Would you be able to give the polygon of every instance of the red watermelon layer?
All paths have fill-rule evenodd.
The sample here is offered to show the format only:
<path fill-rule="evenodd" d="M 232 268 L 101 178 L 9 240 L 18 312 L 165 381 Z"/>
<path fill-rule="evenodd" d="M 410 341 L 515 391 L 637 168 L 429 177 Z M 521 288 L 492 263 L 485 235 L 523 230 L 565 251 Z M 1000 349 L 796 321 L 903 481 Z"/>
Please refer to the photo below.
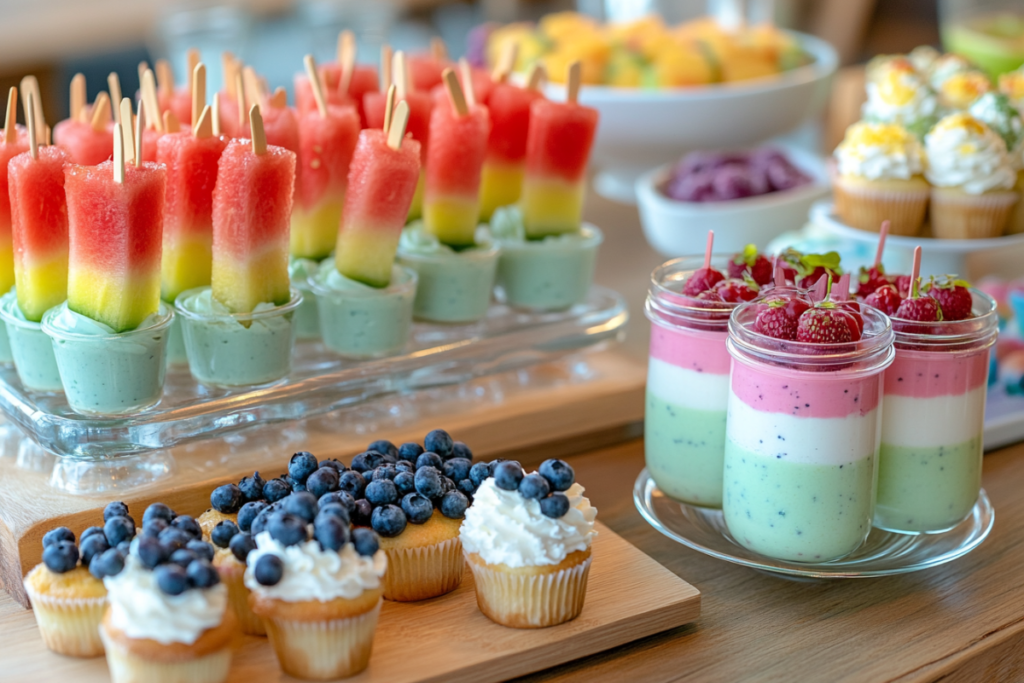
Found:
<path fill-rule="evenodd" d="M 112 158 L 113 152 L 113 123 L 109 124 L 103 131 L 95 131 L 89 123 L 71 119 L 67 119 L 58 123 L 53 130 L 53 140 L 55 144 L 61 146 L 68 152 L 72 163 L 90 166 L 99 164 Z"/>
<path fill-rule="evenodd" d="M 458 116 L 451 103 L 434 107 L 430 123 L 430 145 L 427 156 L 425 190 L 424 200 L 429 202 L 431 197 L 441 195 L 455 195 L 476 197 L 479 191 L 482 166 L 485 159 L 490 128 L 490 119 L 486 106 L 474 105 L 466 116 Z"/>
<path fill-rule="evenodd" d="M 433 100 L 427 92 L 413 92 L 407 94 L 405 98 L 396 98 L 396 104 L 403 99 L 407 102 L 410 111 L 406 132 L 411 135 L 413 139 L 420 143 L 421 163 L 425 163 L 429 142 L 431 113 L 433 109 Z M 383 127 L 386 102 L 386 93 L 367 93 L 364 97 L 364 109 L 366 117 L 366 128 L 379 129 Z"/>
<path fill-rule="evenodd" d="M 348 187 L 342 222 L 342 230 L 357 227 L 370 227 L 382 230 L 400 232 L 405 223 L 409 207 L 419 176 L 419 144 L 409 137 L 397 151 L 388 146 L 384 132 L 376 129 L 365 129 L 360 133 L 348 174 Z"/>
<path fill-rule="evenodd" d="M 325 198 L 343 199 L 349 171 L 360 130 L 359 118 L 354 108 L 347 106 L 330 106 L 327 117 L 322 117 L 315 108 L 301 116 L 299 124 L 299 144 L 296 204 L 307 211 L 313 210 Z"/>
<path fill-rule="evenodd" d="M 326 86 L 326 97 L 329 104 L 354 104 L 358 110 L 362 127 L 367 126 L 363 110 L 363 98 L 365 94 L 379 91 L 379 79 L 376 65 L 355 65 L 347 94 L 339 93 L 340 67 L 334 62 L 321 65 L 320 70 Z M 309 79 L 303 74 L 297 74 L 294 79 L 296 107 L 301 115 L 317 109 Z"/>
<path fill-rule="evenodd" d="M 456 68 L 456 64 L 449 60 L 437 60 L 427 53 L 409 56 L 408 65 L 413 89 L 428 93 L 436 86 L 443 83 L 443 71 L 447 68 Z"/>
<path fill-rule="evenodd" d="M 526 155 L 531 106 L 534 101 L 544 97 L 539 91 L 523 88 L 507 83 L 497 83 L 493 88 L 487 101 L 491 122 L 491 130 L 488 140 L 488 159 L 500 163 L 515 164 L 522 163 Z"/>
<path fill-rule="evenodd" d="M 598 122 L 598 113 L 596 109 L 573 103 L 554 102 L 541 99 L 532 102 L 526 156 L 526 172 L 528 176 L 544 178 L 558 178 L 571 183 L 581 180 L 585 174 Z"/>

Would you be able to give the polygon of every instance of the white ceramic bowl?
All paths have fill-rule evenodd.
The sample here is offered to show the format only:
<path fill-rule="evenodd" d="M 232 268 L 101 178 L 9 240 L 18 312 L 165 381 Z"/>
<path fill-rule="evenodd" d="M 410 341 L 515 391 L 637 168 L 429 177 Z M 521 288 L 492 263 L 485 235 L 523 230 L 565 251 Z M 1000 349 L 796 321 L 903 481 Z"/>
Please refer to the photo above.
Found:
<path fill-rule="evenodd" d="M 661 191 L 676 162 L 659 167 L 642 175 L 636 182 L 636 192 L 644 235 L 651 246 L 660 253 L 670 258 L 703 252 L 708 229 L 715 231 L 715 251 L 725 253 L 740 251 L 746 244 L 753 243 L 762 249 L 773 239 L 784 232 L 797 229 L 806 224 L 812 204 L 828 194 L 830 190 L 824 159 L 798 148 L 779 145 L 780 149 L 796 167 L 812 178 L 812 182 L 794 189 L 741 199 L 717 202 L 687 202 L 671 199 Z"/>
<path fill-rule="evenodd" d="M 680 157 L 687 151 L 750 146 L 792 130 L 825 105 L 838 60 L 836 52 L 828 43 L 812 36 L 793 32 L 794 37 L 814 61 L 776 76 L 707 86 L 655 90 L 587 85 L 580 90 L 579 102 L 598 109 L 600 120 L 591 160 L 601 171 L 596 181 L 597 191 L 613 199 L 631 202 L 634 182 L 643 171 Z M 559 84 L 549 84 L 546 94 L 553 99 L 565 99 L 565 88 Z"/>

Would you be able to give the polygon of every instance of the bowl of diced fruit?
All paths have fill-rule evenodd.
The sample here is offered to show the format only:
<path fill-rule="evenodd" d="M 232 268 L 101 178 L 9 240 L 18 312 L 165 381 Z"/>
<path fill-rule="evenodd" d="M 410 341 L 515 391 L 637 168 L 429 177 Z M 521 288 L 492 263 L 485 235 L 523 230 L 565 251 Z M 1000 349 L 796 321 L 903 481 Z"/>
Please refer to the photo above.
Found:
<path fill-rule="evenodd" d="M 624 24 L 601 24 L 576 13 L 560 13 L 547 16 L 539 22 L 483 27 L 472 36 L 470 54 L 479 63 L 496 64 L 512 43 L 518 47 L 517 72 L 525 73 L 538 63 L 544 66 L 550 81 L 546 93 L 553 99 L 565 98 L 564 80 L 570 63 L 580 61 L 583 86 L 578 101 L 599 110 L 600 121 L 591 159 L 601 172 L 596 181 L 597 190 L 610 198 L 631 201 L 635 179 L 645 170 L 693 150 L 750 146 L 795 129 L 824 105 L 839 59 L 830 44 L 815 37 L 762 24 L 726 30 L 712 19 L 700 19 L 669 27 L 655 16 Z"/>
<path fill-rule="evenodd" d="M 824 161 L 812 153 L 790 146 L 766 146 L 747 150 L 691 152 L 676 162 L 659 167 L 642 175 L 635 183 L 643 233 L 653 248 L 667 257 L 676 257 L 694 252 L 703 242 L 709 229 L 715 231 L 716 248 L 726 251 L 739 251 L 751 243 L 763 248 L 773 239 L 787 230 L 795 230 L 805 224 L 812 204 L 829 193 L 829 183 Z"/>

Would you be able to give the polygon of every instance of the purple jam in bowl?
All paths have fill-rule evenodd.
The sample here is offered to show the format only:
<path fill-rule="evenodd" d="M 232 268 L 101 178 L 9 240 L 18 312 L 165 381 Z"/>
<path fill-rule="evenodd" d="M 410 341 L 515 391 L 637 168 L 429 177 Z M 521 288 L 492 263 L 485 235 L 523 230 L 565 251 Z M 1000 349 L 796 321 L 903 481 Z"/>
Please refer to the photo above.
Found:
<path fill-rule="evenodd" d="M 676 165 L 663 189 L 664 194 L 674 200 L 690 202 L 708 202 L 725 201 L 757 196 L 791 189 L 810 183 L 812 179 L 792 164 L 782 152 L 775 148 L 765 147 L 746 152 L 693 152 L 685 156 Z"/>

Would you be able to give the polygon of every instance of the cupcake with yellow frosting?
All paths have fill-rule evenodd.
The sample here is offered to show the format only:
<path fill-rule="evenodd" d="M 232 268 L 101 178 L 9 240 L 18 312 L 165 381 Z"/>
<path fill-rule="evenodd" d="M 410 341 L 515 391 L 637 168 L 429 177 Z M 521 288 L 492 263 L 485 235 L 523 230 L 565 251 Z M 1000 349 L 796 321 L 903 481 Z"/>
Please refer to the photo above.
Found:
<path fill-rule="evenodd" d="M 990 92 L 982 96 L 971 106 L 969 113 L 987 125 L 1002 138 L 1008 151 L 1011 165 L 1016 173 L 1017 178 L 1014 190 L 1024 198 L 1024 125 L 1019 110 L 1012 105 L 1009 98 L 1005 94 L 998 92 Z M 1007 222 L 1006 233 L 1011 234 L 1024 233 L 1024 201 L 1018 200 Z"/>
<path fill-rule="evenodd" d="M 960 111 L 968 109 L 979 97 L 992 90 L 992 83 L 984 73 L 972 70 L 958 73 L 951 76 L 942 83 L 938 92 L 942 103 L 947 109 Z"/>
<path fill-rule="evenodd" d="M 989 238 L 1002 234 L 1019 195 L 1013 189 L 1018 179 L 1003 139 L 989 127 L 967 112 L 961 112 L 944 117 L 925 138 L 928 166 L 926 176 L 931 185 L 932 227 L 935 237 L 951 239 Z"/>
<path fill-rule="evenodd" d="M 906 128 L 898 124 L 859 122 L 849 128 L 842 143 L 836 149 L 837 172 L 833 184 L 836 211 L 844 223 L 862 230 L 878 232 L 883 221 L 889 220 L 891 234 L 909 236 L 916 235 L 920 230 L 928 203 L 930 188 L 924 178 L 924 155 L 920 142 Z"/>
<path fill-rule="evenodd" d="M 907 60 L 893 59 L 878 67 L 866 84 L 867 99 L 862 109 L 862 116 L 868 122 L 900 124 L 921 139 L 938 119 L 939 105 L 936 95 L 912 68 Z"/>

